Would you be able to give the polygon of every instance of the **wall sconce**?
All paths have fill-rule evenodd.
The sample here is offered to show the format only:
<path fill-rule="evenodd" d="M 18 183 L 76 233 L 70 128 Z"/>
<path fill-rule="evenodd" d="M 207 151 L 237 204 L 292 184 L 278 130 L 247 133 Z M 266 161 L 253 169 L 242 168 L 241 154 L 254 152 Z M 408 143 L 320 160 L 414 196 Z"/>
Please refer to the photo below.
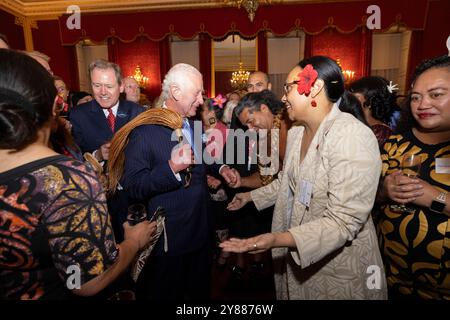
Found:
<path fill-rule="evenodd" d="M 135 67 L 134 74 L 134 75 L 130 77 L 135 79 L 140 87 L 142 88 L 146 88 L 149 79 L 143 74 L 139 65 Z"/>

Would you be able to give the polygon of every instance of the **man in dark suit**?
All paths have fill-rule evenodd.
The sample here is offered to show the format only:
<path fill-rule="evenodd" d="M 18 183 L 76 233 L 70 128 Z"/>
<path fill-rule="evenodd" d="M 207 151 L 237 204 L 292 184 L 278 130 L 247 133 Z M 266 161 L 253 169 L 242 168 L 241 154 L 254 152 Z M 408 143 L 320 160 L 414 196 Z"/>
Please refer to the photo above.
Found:
<path fill-rule="evenodd" d="M 228 182 L 237 178 L 229 167 L 216 164 L 207 166 L 203 162 L 192 164 L 191 159 L 193 149 L 197 159 L 202 150 L 202 141 L 192 133 L 193 122 L 186 119 L 195 115 L 197 107 L 203 103 L 203 80 L 198 70 L 188 64 L 177 64 L 167 73 L 162 86 L 163 108 L 167 108 L 181 115 L 184 122 L 183 134 L 188 143 L 184 151 L 188 153 L 187 157 L 188 161 L 183 162 L 177 161 L 174 150 L 178 143 L 172 136 L 173 131 L 167 127 L 155 125 L 142 125 L 133 130 L 129 136 L 129 141 L 125 151 L 125 165 L 122 186 L 133 197 L 147 203 L 148 212 L 154 212 L 159 205 L 165 208 L 165 224 L 167 237 L 161 235 L 138 281 L 138 297 L 149 299 L 177 300 L 184 299 L 209 299 L 211 265 L 212 231 L 208 209 L 209 203 L 209 196 L 206 177 L 207 172 L 216 175 L 221 174 Z M 192 175 L 189 179 L 185 169 L 192 165 Z"/>
<path fill-rule="evenodd" d="M 119 65 L 100 59 L 91 63 L 89 67 L 89 72 L 94 99 L 86 103 L 80 105 L 74 108 L 70 114 L 70 121 L 72 125 L 72 134 L 82 153 L 89 152 L 93 154 L 99 162 L 107 161 L 109 157 L 110 142 L 115 132 L 139 114 L 144 111 L 144 108 L 137 104 L 129 101 L 119 101 L 120 94 L 124 89 L 122 79 L 121 70 Z M 116 237 L 120 240 L 123 235 L 121 226 L 125 219 L 127 213 L 128 201 L 126 193 L 119 191 L 112 198 L 108 199 L 108 208 L 111 216 Z"/>
<path fill-rule="evenodd" d="M 73 136 L 83 153 L 86 152 L 94 153 L 94 156 L 100 161 L 108 160 L 110 141 L 115 133 L 123 126 L 139 114 L 145 110 L 142 107 L 135 103 L 128 101 L 119 101 L 120 94 L 124 89 L 120 67 L 116 64 L 100 59 L 91 63 L 89 67 L 89 72 L 94 100 L 77 106 L 72 112 L 70 116 Z"/>

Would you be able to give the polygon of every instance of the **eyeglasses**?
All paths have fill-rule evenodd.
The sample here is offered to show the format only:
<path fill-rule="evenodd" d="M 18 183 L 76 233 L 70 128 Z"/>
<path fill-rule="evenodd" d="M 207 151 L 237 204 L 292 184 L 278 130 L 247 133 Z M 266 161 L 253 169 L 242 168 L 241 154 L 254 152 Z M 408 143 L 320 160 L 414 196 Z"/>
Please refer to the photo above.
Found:
<path fill-rule="evenodd" d="M 299 80 L 297 80 L 287 83 L 286 82 L 283 86 L 284 92 L 286 95 L 289 93 L 290 89 L 291 86 L 299 83 Z"/>

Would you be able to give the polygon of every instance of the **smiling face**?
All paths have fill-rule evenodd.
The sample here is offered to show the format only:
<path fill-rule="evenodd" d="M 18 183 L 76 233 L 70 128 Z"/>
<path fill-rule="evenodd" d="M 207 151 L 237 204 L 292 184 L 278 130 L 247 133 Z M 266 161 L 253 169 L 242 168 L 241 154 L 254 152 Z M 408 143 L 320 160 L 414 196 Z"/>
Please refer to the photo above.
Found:
<path fill-rule="evenodd" d="M 210 120 L 211 118 L 215 118 L 215 113 L 213 110 L 209 110 L 208 103 L 206 102 L 202 104 L 201 109 L 200 116 L 202 121 L 205 126 L 210 125 Z"/>
<path fill-rule="evenodd" d="M 267 77 L 264 73 L 260 72 L 255 72 L 250 75 L 250 76 L 247 82 L 247 90 L 249 93 L 256 92 L 260 92 L 267 89 L 271 91 L 271 85 L 268 80 Z"/>
<path fill-rule="evenodd" d="M 185 76 L 187 77 L 186 81 L 183 86 L 178 87 L 177 101 L 176 102 L 177 108 L 183 117 L 191 117 L 196 115 L 196 111 L 198 107 L 204 103 L 203 96 L 203 81 L 200 73 L 197 74 L 189 73 Z"/>
<path fill-rule="evenodd" d="M 91 82 L 94 98 L 99 104 L 102 108 L 107 109 L 111 108 L 118 102 L 120 93 L 123 92 L 123 84 L 119 86 L 118 80 L 114 71 L 112 68 L 104 69 L 95 68 L 91 73 Z"/>
<path fill-rule="evenodd" d="M 307 108 L 308 103 L 306 95 L 300 95 L 297 90 L 298 85 L 295 81 L 299 80 L 298 75 L 303 69 L 297 65 L 295 68 L 291 70 L 286 79 L 284 95 L 283 94 L 282 100 L 285 104 L 288 111 L 289 118 L 293 121 L 301 121 L 307 117 L 307 112 L 309 108 Z"/>
<path fill-rule="evenodd" d="M 269 130 L 272 129 L 273 119 L 273 115 L 270 110 L 266 105 L 262 104 L 260 111 L 253 110 L 253 111 L 248 108 L 244 108 L 238 117 L 241 123 L 251 129 L 258 131 L 261 129 L 265 129 Z"/>
<path fill-rule="evenodd" d="M 435 132 L 445 131 L 450 129 L 450 68 L 432 68 L 420 75 L 415 82 L 411 91 L 411 101 L 410 105 L 412 114 L 419 126 L 428 131 Z"/>
<path fill-rule="evenodd" d="M 140 88 L 136 80 L 132 78 L 128 77 L 123 80 L 124 86 L 124 91 L 126 95 L 126 99 L 133 102 L 138 103 L 140 99 Z"/>

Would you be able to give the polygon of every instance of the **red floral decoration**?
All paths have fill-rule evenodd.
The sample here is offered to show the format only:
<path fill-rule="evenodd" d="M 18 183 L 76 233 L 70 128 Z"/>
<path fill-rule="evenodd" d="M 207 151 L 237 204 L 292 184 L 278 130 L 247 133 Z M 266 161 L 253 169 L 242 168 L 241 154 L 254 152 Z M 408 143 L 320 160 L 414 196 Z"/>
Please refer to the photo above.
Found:
<path fill-rule="evenodd" d="M 309 64 L 305 66 L 305 68 L 298 75 L 299 80 L 298 81 L 297 90 L 300 94 L 304 94 L 307 96 L 310 94 L 312 85 L 313 85 L 316 80 L 318 76 L 318 74 L 311 64 Z"/>

